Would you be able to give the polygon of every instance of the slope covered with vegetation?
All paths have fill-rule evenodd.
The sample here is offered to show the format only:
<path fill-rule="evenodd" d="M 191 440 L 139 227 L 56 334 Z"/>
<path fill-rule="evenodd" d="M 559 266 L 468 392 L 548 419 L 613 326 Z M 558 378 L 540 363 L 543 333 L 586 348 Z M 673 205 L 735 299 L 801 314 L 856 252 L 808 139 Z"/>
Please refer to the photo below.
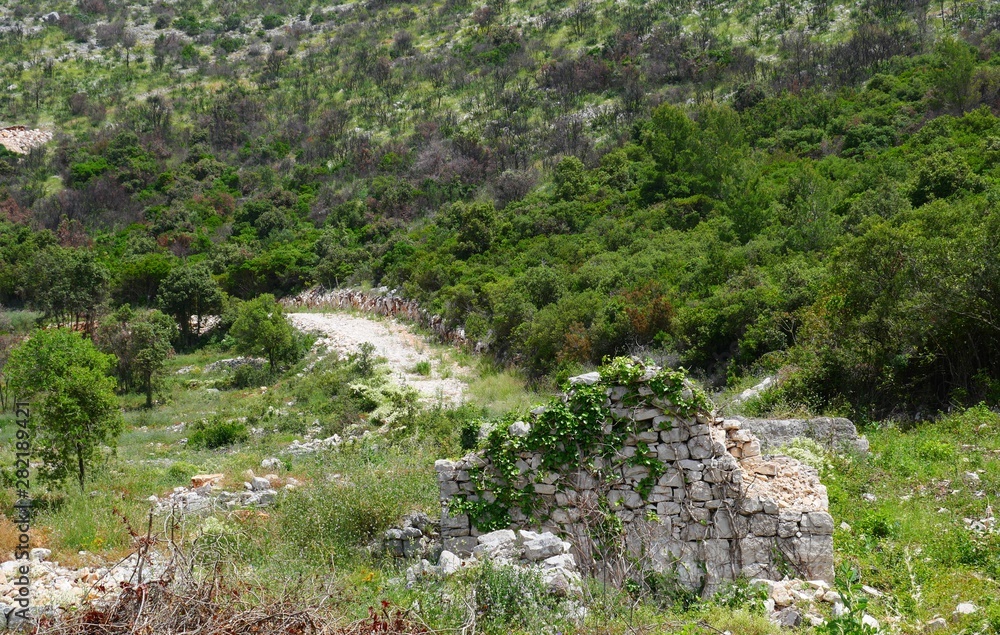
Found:
<path fill-rule="evenodd" d="M 867 609 L 890 631 L 913 632 L 967 600 L 980 609 L 945 626 L 957 632 L 998 632 L 998 534 L 990 503 L 998 490 L 997 442 L 1000 362 L 997 198 L 1000 192 L 1000 5 L 992 2 L 701 0 L 448 0 L 425 2 L 278 0 L 17 0 L 0 5 L 0 124 L 52 129 L 54 141 L 23 156 L 0 152 L 0 363 L 34 326 L 90 325 L 95 345 L 81 354 L 117 380 L 65 383 L 99 399 L 110 431 L 123 429 L 107 393 L 115 385 L 125 424 L 117 453 L 93 442 L 83 492 L 53 484 L 37 492 L 38 540 L 72 565 L 122 554 L 148 511 L 148 497 L 187 483 L 194 472 L 225 472 L 227 488 L 298 436 L 356 433 L 363 440 L 326 453 L 290 457 L 278 470 L 305 483 L 266 514 L 224 514 L 216 524 L 183 527 L 198 557 L 256 590 L 295 577 L 340 619 L 361 618 L 383 598 L 412 611 L 427 628 L 459 628 L 477 620 L 485 632 L 627 632 L 641 628 L 762 633 L 776 630 L 745 587 L 705 604 L 674 588 L 586 589 L 589 620 L 567 621 L 522 581 L 487 572 L 405 588 L 395 567 L 368 549 L 404 512 L 437 510 L 432 461 L 473 447 L 480 417 L 536 402 L 519 379 L 544 389 L 610 355 L 633 353 L 686 367 L 713 388 L 734 390 L 776 372 L 780 387 L 741 407 L 752 413 L 846 413 L 865 423 L 874 450 L 869 457 L 835 457 L 794 450 L 818 467 L 830 490 L 838 564 L 851 564 L 876 591 Z M 471 405 L 451 411 L 419 404 L 411 394 L 390 390 L 367 352 L 349 360 L 317 362 L 266 295 L 288 296 L 315 285 L 395 288 L 487 345 L 489 358 L 474 367 Z M 239 352 L 269 359 L 227 374 L 208 365 Z M 2 466 L 13 465 L 11 425 L 3 425 Z M 13 503 L 12 474 L 1 472 L 3 509 Z M 10 368 L 3 367 L 0 406 L 8 409 Z M 0 548 L 14 535 L 2 525 Z"/>
<path fill-rule="evenodd" d="M 164 288 L 198 267 L 227 295 L 288 294 L 313 284 L 394 286 L 490 345 L 494 355 L 541 377 L 629 350 L 658 349 L 721 386 L 745 375 L 787 368 L 787 404 L 873 415 L 996 399 L 996 281 L 991 206 L 995 192 L 998 74 L 994 67 L 997 15 L 990 3 L 804 3 L 578 2 L 404 3 L 226 2 L 124 3 L 89 1 L 12 4 L 3 14 L 3 120 L 54 127 L 57 141 L 25 158 L 5 156 L 0 177 L 4 215 L 0 302 L 39 309 L 50 317 L 92 315 L 109 302 L 163 307 L 171 302 Z M 57 284 L 72 269 L 79 298 Z"/>

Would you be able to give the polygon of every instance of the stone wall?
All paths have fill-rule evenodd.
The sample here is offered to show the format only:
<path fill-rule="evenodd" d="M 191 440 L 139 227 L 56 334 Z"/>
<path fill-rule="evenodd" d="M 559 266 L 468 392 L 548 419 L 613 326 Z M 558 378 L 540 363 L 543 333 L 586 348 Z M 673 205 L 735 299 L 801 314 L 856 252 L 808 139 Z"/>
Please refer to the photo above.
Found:
<path fill-rule="evenodd" d="M 632 387 L 607 385 L 605 436 L 612 437 L 613 422 L 628 421 L 628 433 L 612 455 L 584 457 L 582 469 L 542 471 L 542 452 L 526 452 L 519 454 L 517 488 L 533 486 L 538 502 L 530 519 L 519 509 L 510 509 L 511 529 L 542 529 L 567 538 L 584 572 L 607 576 L 610 566 L 621 580 L 639 568 L 674 575 L 681 584 L 710 593 L 721 583 L 739 576 L 779 580 L 785 575 L 833 581 L 832 523 L 826 492 L 814 470 L 788 457 L 762 457 L 760 441 L 736 420 L 719 418 L 707 411 L 684 417 L 683 410 L 655 397 L 646 384 Z M 473 549 L 480 531 L 466 514 L 451 515 L 454 502 L 496 500 L 490 485 L 497 471 L 483 455 L 471 454 L 457 461 L 441 460 L 435 462 L 443 507 L 441 531 L 445 549 L 464 555 Z M 545 409 L 539 408 L 529 420 L 511 424 L 509 435 L 526 436 Z M 658 477 L 650 487 L 650 468 L 633 460 L 639 452 L 656 461 Z M 596 372 L 570 379 L 575 386 L 602 384 Z M 647 381 L 656 369 L 650 369 L 641 381 Z M 617 527 L 607 539 L 609 527 Z"/>
<path fill-rule="evenodd" d="M 487 348 L 486 343 L 469 341 L 462 328 L 450 328 L 442 317 L 431 313 L 420 307 L 416 301 L 403 298 L 384 287 L 369 292 L 355 289 L 327 289 L 318 287 L 302 292 L 295 296 L 282 299 L 282 303 L 290 307 L 310 309 L 320 309 L 353 310 L 383 316 L 404 318 L 430 330 L 443 342 L 470 348 L 477 352 L 485 352 Z"/>

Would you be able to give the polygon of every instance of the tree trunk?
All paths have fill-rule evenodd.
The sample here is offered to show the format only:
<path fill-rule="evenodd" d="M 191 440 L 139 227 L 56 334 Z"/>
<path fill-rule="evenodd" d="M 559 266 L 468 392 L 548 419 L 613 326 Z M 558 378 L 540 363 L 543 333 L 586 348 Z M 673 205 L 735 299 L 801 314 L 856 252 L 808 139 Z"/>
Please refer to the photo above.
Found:
<path fill-rule="evenodd" d="M 85 473 L 85 468 L 83 454 L 83 450 L 81 444 L 77 443 L 76 447 L 77 451 L 78 465 L 78 476 L 81 493 L 84 493 Z"/>
<path fill-rule="evenodd" d="M 146 399 L 146 409 L 152 408 L 153 392 L 152 375 L 147 375 L 145 379 Z"/>

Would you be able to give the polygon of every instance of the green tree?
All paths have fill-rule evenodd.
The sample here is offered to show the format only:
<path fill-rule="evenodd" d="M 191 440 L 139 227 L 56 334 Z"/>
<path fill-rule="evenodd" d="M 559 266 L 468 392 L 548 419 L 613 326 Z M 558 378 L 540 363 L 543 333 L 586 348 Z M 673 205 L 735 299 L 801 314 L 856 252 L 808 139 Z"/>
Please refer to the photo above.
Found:
<path fill-rule="evenodd" d="M 950 107 L 959 112 L 963 112 L 969 99 L 976 60 L 972 48 L 967 43 L 949 38 L 938 43 L 937 52 L 941 61 L 934 75 L 934 83 L 936 91 Z"/>
<path fill-rule="evenodd" d="M 191 318 L 196 317 L 196 334 L 200 335 L 203 316 L 220 308 L 222 299 L 221 289 L 205 265 L 195 265 L 174 268 L 161 283 L 159 299 L 160 305 L 163 310 L 174 317 L 180 326 L 183 343 L 189 343 L 191 338 Z"/>
<path fill-rule="evenodd" d="M 35 443 L 44 464 L 39 476 L 49 481 L 61 482 L 75 470 L 82 492 L 88 469 L 94 463 L 101 445 L 113 445 L 122 428 L 122 420 L 114 393 L 115 380 L 108 375 L 114 363 L 114 357 L 100 352 L 91 341 L 71 331 L 62 329 L 49 329 L 35 332 L 12 352 L 7 367 L 14 393 L 20 398 L 35 400 L 39 423 L 35 430 Z"/>
<path fill-rule="evenodd" d="M 177 326 L 169 316 L 157 310 L 136 312 L 126 305 L 107 318 L 99 327 L 95 338 L 101 350 L 115 355 L 118 360 L 116 372 L 119 387 L 125 390 L 142 390 L 146 396 L 146 406 L 151 407 L 154 390 L 166 360 L 173 351 L 170 342 L 176 334 Z"/>
<path fill-rule="evenodd" d="M 294 329 L 285 317 L 282 305 L 270 294 L 264 294 L 244 303 L 238 308 L 238 316 L 229 332 L 237 342 L 237 349 L 244 354 L 264 355 L 268 360 L 270 369 L 273 373 L 278 363 L 293 359 L 297 350 Z"/>
<path fill-rule="evenodd" d="M 60 326 L 68 322 L 71 317 L 77 325 L 82 318 L 87 326 L 93 322 L 101 305 L 107 300 L 109 273 L 90 251 L 70 249 L 52 245 L 38 252 L 26 264 L 27 270 L 21 273 L 24 294 L 32 307 L 45 313 L 46 317 L 55 319 Z"/>
<path fill-rule="evenodd" d="M 555 197 L 560 200 L 572 200 L 587 193 L 590 187 L 588 175 L 584 165 L 576 156 L 569 156 L 562 159 L 555 168 L 553 179 L 555 187 Z"/>

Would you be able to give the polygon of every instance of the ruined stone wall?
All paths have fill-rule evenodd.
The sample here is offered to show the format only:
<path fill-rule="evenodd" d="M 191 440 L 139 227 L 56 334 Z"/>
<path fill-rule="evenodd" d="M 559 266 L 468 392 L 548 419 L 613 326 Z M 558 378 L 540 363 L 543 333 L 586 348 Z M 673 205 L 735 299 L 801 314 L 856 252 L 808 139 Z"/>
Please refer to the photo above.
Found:
<path fill-rule="evenodd" d="M 832 526 L 826 493 L 814 470 L 788 457 L 761 457 L 760 441 L 735 420 L 719 418 L 704 410 L 688 417 L 670 403 L 654 397 L 649 387 L 606 386 L 607 436 L 624 420 L 630 430 L 612 455 L 585 457 L 583 469 L 547 471 L 541 469 L 544 450 L 519 454 L 517 488 L 533 487 L 537 503 L 530 519 L 519 509 L 510 509 L 511 529 L 536 528 L 566 537 L 582 565 L 590 561 L 593 575 L 613 560 L 627 577 L 629 565 L 677 576 L 678 582 L 709 593 L 724 581 L 738 577 L 780 579 L 785 575 L 833 581 Z M 466 514 L 451 515 L 457 501 L 496 500 L 489 483 L 493 467 L 483 455 L 471 454 L 457 461 L 440 460 L 436 464 L 443 510 L 441 531 L 445 549 L 464 555 L 473 549 L 479 530 Z M 528 434 L 544 409 L 537 409 L 530 420 L 512 424 L 508 432 L 516 437 Z M 576 386 L 602 382 L 597 372 L 571 379 Z M 651 484 L 649 464 L 637 465 L 636 453 L 658 462 L 651 465 L 659 475 Z M 614 518 L 621 520 L 613 539 L 602 539 Z"/>

